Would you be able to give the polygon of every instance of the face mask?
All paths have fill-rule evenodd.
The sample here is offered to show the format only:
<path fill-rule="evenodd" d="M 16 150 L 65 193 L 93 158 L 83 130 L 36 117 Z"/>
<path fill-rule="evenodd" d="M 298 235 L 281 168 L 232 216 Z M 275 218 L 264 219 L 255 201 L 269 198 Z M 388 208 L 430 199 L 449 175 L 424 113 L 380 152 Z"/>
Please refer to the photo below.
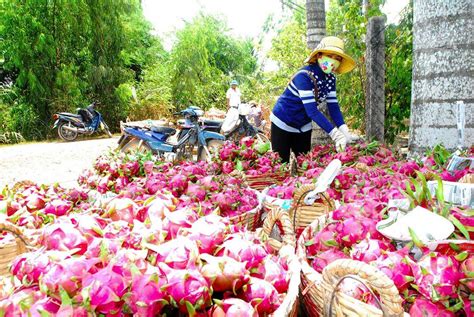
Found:
<path fill-rule="evenodd" d="M 323 55 L 322 57 L 318 59 L 318 63 L 324 73 L 328 74 L 333 72 L 339 67 L 340 63 L 340 61 L 339 61 Z"/>

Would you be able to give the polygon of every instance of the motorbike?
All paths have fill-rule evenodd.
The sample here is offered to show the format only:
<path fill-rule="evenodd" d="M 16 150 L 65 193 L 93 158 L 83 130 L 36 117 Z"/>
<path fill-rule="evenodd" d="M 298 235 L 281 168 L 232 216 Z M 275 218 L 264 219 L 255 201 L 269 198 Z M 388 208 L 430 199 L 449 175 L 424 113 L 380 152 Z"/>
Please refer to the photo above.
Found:
<path fill-rule="evenodd" d="M 221 134 L 203 129 L 198 119 L 205 113 L 196 106 L 192 106 L 174 114 L 184 117 L 185 122 L 183 128 L 179 130 L 170 127 L 149 125 L 145 126 L 136 126 L 124 124 L 123 133 L 118 142 L 118 150 L 126 153 L 134 151 L 145 152 L 150 152 L 169 161 L 187 159 L 192 160 L 194 150 L 197 146 L 197 160 L 206 160 L 210 159 L 212 153 L 216 152 L 223 144 L 225 137 Z M 178 134 L 176 143 L 170 142 L 171 136 Z"/>
<path fill-rule="evenodd" d="M 79 134 L 90 135 L 100 130 L 104 131 L 109 137 L 113 137 L 109 129 L 102 116 L 95 108 L 98 104 L 94 102 L 84 109 L 78 109 L 77 114 L 62 112 L 56 113 L 52 116 L 54 121 L 53 129 L 57 129 L 58 134 L 61 139 L 65 141 L 75 141 Z"/>
<path fill-rule="evenodd" d="M 261 142 L 266 143 L 270 141 L 262 129 L 251 124 L 248 120 L 247 116 L 249 115 L 251 105 L 243 103 L 236 107 L 231 107 L 228 111 L 224 120 L 221 126 L 220 132 L 225 136 L 227 140 L 231 140 L 235 142 L 239 142 L 242 138 L 248 136 L 256 139 Z"/>

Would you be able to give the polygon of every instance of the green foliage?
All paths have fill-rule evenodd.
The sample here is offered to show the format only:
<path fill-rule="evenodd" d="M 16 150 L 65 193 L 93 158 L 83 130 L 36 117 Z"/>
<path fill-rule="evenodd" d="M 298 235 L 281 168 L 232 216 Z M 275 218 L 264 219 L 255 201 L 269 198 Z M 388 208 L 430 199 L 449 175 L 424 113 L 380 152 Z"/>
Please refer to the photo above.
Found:
<path fill-rule="evenodd" d="M 401 15 L 401 19 L 399 25 L 390 25 L 385 32 L 386 40 L 386 78 L 385 91 L 386 104 L 385 127 L 386 134 L 385 135 L 387 142 L 392 143 L 397 135 L 408 131 L 410 111 L 412 72 L 412 52 L 413 48 L 412 41 L 413 13 L 412 0 L 405 9 Z"/>
<path fill-rule="evenodd" d="M 50 1 L 32 0 L 26 1 L 12 0 L 2 2 L 2 18 L 0 22 L 0 49 L 3 59 L 3 76 L 11 78 L 13 82 L 11 98 L 1 103 L 7 104 L 0 109 L 1 113 L 9 115 L 10 123 L 1 128 L 19 132 L 28 139 L 41 139 L 51 134 L 51 115 L 57 111 L 66 111 L 73 112 L 78 107 L 83 107 L 95 100 L 101 101 L 102 105 L 100 109 L 110 127 L 118 127 L 118 121 L 125 118 L 128 114 L 131 88 L 135 81 L 140 79 L 141 71 L 155 60 L 156 52 L 162 49 L 160 41 L 150 34 L 151 26 L 143 17 L 140 0 L 80 0 L 72 1 L 56 0 Z"/>
<path fill-rule="evenodd" d="M 366 15 L 362 15 L 361 0 L 350 0 L 344 1 L 332 0 L 326 17 L 327 25 L 327 34 L 337 36 L 343 39 L 345 44 L 345 51 L 356 61 L 357 65 L 353 71 L 337 77 L 337 82 L 338 100 L 346 119 L 352 127 L 363 130 L 364 126 L 365 110 L 365 88 L 366 84 L 364 59 L 366 26 L 370 17 L 382 15 L 380 7 L 383 1 L 379 0 L 369 0 L 369 9 Z"/>
<path fill-rule="evenodd" d="M 212 16 L 201 14 L 177 33 L 177 40 L 170 55 L 170 63 L 172 94 L 173 101 L 179 108 L 192 104 L 208 109 L 212 107 L 221 108 L 225 107 L 225 94 L 232 79 L 237 79 L 241 84 L 247 81 L 247 77 L 256 69 L 256 59 L 253 53 L 253 46 L 249 40 L 241 40 L 230 37 L 225 22 Z"/>

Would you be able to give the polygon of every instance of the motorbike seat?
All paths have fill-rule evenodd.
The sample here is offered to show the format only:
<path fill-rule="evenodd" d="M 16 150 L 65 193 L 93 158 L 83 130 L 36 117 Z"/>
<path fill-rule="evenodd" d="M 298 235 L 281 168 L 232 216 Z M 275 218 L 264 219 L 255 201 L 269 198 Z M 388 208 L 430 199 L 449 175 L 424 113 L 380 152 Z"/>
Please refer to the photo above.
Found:
<path fill-rule="evenodd" d="M 66 113 L 62 112 L 57 114 L 63 116 L 71 117 L 79 119 L 82 119 L 82 116 L 78 114 Z"/>
<path fill-rule="evenodd" d="M 168 136 L 171 136 L 175 134 L 176 133 L 176 129 L 168 127 L 158 126 L 152 126 L 151 129 L 152 132 L 160 133 L 164 134 Z"/>
<path fill-rule="evenodd" d="M 221 120 L 214 120 L 207 119 L 203 120 L 204 125 L 210 126 L 213 127 L 219 127 L 221 126 L 223 121 Z"/>

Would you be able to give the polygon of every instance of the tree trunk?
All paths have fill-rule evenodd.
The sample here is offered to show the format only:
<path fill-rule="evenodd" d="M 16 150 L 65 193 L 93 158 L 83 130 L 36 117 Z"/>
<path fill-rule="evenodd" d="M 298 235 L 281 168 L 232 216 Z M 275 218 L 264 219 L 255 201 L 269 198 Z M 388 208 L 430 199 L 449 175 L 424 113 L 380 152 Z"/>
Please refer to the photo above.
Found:
<path fill-rule="evenodd" d="M 307 29 L 307 45 L 310 50 L 312 50 L 318 45 L 321 40 L 326 34 L 325 4 L 323 0 L 306 0 L 306 7 Z M 319 144 L 326 144 L 329 140 L 328 134 L 313 122 L 312 141 L 312 145 Z M 320 111 L 329 119 L 329 115 L 326 104 L 319 106 Z"/>
<path fill-rule="evenodd" d="M 468 147 L 473 145 L 474 137 L 474 99 L 473 84 L 474 64 L 473 57 L 474 39 L 472 35 L 473 25 L 473 0 L 444 1 L 440 0 L 414 0 L 413 35 L 413 72 L 409 147 L 410 153 L 419 153 L 440 143 L 451 150 L 459 146 Z M 465 110 L 465 125 L 463 142 L 459 143 L 457 120 L 459 115 L 458 106 L 459 101 L 463 102 Z"/>

